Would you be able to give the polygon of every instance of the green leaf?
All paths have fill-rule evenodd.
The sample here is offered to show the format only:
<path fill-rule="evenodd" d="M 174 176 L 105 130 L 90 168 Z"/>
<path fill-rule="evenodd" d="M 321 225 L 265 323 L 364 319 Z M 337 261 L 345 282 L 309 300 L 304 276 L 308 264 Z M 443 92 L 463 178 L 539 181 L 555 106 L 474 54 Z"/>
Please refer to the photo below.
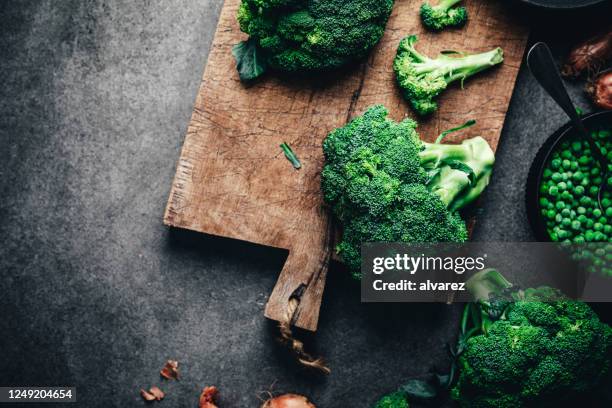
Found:
<path fill-rule="evenodd" d="M 245 82 L 250 81 L 262 75 L 267 70 L 267 64 L 261 53 L 256 40 L 250 38 L 246 41 L 243 41 L 237 44 L 233 47 L 232 52 L 237 64 L 237 68 L 241 81 Z"/>
<path fill-rule="evenodd" d="M 468 121 L 464 123 L 464 124 L 454 128 L 445 131 L 440 134 L 434 143 L 438 144 L 449 134 L 472 126 L 477 123 L 476 122 L 475 120 L 468 120 Z"/>
<path fill-rule="evenodd" d="M 280 146 L 284 153 L 286 158 L 289 160 L 295 169 L 300 169 L 301 167 L 301 163 L 291 148 L 287 143 L 282 143 Z"/>
<path fill-rule="evenodd" d="M 438 388 L 429 382 L 416 379 L 412 379 L 414 380 L 410 380 L 399 388 L 398 391 L 403 392 L 408 396 L 408 400 L 414 399 L 419 400 L 427 400 L 436 398 L 438 395 Z"/>
<path fill-rule="evenodd" d="M 471 167 L 465 163 L 454 159 L 449 160 L 442 160 L 440 165 L 446 165 L 455 170 L 461 171 L 467 174 L 471 185 L 474 185 L 475 181 L 475 173 Z"/>

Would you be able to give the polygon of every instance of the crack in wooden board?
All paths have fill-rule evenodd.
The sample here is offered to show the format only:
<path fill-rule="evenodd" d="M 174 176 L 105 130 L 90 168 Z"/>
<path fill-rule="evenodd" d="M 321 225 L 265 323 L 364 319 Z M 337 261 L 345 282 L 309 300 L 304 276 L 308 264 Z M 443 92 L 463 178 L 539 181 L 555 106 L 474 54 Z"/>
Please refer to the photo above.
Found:
<path fill-rule="evenodd" d="M 299 285 L 306 285 L 295 319 L 295 326 L 316 331 L 326 272 L 321 259 L 326 250 L 326 233 L 330 221 L 319 190 L 320 172 L 324 162 L 320 144 L 330 130 L 345 124 L 348 119 L 363 112 L 371 104 L 385 104 L 394 119 L 399 120 L 410 114 L 410 109 L 402 99 L 393 79 L 392 62 L 399 39 L 409 34 L 420 34 L 418 49 L 432 56 L 444 48 L 476 52 L 500 46 L 505 50 L 505 63 L 500 67 L 467 81 L 464 90 L 454 85 L 439 98 L 440 110 L 421 124 L 418 131 L 429 141 L 443 130 L 473 118 L 479 120 L 469 135 L 481 134 L 496 148 L 527 38 L 527 30 L 516 21 L 504 3 L 484 0 L 465 1 L 471 15 L 469 23 L 463 30 L 450 30 L 438 34 L 424 33 L 418 18 L 419 2 L 397 0 L 385 34 L 368 60 L 356 66 L 351 72 L 337 73 L 308 80 L 288 81 L 269 75 L 249 87 L 242 86 L 237 76 L 231 50 L 234 44 L 246 38 L 240 31 L 235 19 L 240 0 L 226 0 L 220 18 L 177 168 L 164 218 L 166 225 L 287 249 L 289 256 L 266 307 L 266 316 L 276 320 L 284 318 L 288 299 Z M 283 142 L 289 143 L 304 165 L 296 172 L 278 147 Z M 448 138 L 456 141 L 460 136 Z"/>

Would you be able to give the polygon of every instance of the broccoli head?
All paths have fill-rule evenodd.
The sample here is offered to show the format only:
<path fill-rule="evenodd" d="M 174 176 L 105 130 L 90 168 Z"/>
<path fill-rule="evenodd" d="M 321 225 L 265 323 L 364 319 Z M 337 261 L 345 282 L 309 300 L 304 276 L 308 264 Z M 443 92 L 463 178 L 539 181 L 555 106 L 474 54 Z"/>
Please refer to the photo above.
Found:
<path fill-rule="evenodd" d="M 387 395 L 381 398 L 376 404 L 374 408 L 409 408 L 409 403 L 407 402 L 405 393 L 398 391 Z"/>
<path fill-rule="evenodd" d="M 458 27 L 462 26 L 467 22 L 468 14 L 465 7 L 453 7 L 462 0 L 440 0 L 437 5 L 432 5 L 428 2 L 422 4 L 420 11 L 421 21 L 425 27 L 431 30 L 438 31 L 448 27 Z"/>
<path fill-rule="evenodd" d="M 416 35 L 412 35 L 405 38 L 400 42 L 394 64 L 397 82 L 404 94 L 405 99 L 409 101 L 416 112 L 421 115 L 429 114 L 437 110 L 437 103 L 433 100 L 447 88 L 448 84 L 459 80 L 463 82 L 467 78 L 486 69 L 501 63 L 503 59 L 503 52 L 500 47 L 487 52 L 471 55 L 462 53 L 446 51 L 434 59 L 427 57 L 416 50 L 415 45 L 418 39 Z"/>
<path fill-rule="evenodd" d="M 250 36 L 249 41 L 237 45 L 234 50 L 242 80 L 250 80 L 262 74 L 268 67 L 276 70 L 290 72 L 303 72 L 327 70 L 337 68 L 366 56 L 383 35 L 385 27 L 395 0 L 242 0 L 237 15 L 241 30 Z"/>
<path fill-rule="evenodd" d="M 465 242 L 468 236 L 465 223 L 456 211 L 472 202 L 488 183 L 494 161 L 494 154 L 485 140 L 479 137 L 467 140 L 457 145 L 423 142 L 416 131 L 417 123 L 410 119 L 397 123 L 387 118 L 388 112 L 383 106 L 378 105 L 371 108 L 345 126 L 331 132 L 323 143 L 326 164 L 322 172 L 322 188 L 324 199 L 331 207 L 335 216 L 343 225 L 343 239 L 336 247 L 344 262 L 355 276 L 359 277 L 361 260 L 360 252 L 362 242 Z"/>
<path fill-rule="evenodd" d="M 464 349 L 458 358 L 459 377 L 451 395 L 462 407 L 479 408 L 499 408 L 563 406 L 563 402 L 594 390 L 609 374 L 612 357 L 612 328 L 602 322 L 587 304 L 565 298 L 556 290 L 547 287 L 511 292 L 511 300 L 503 303 L 504 312 L 487 317 L 487 306 L 495 303 L 496 294 L 492 293 L 478 304 L 484 307 L 482 320 L 490 320 L 465 341 Z M 485 286 L 498 279 L 496 271 L 490 270 L 475 279 L 486 278 Z M 508 290 L 508 282 L 500 279 L 502 289 Z M 468 320 L 479 321 L 482 317 L 474 316 Z M 481 285 L 472 281 L 472 287 Z M 487 289 L 479 293 L 491 292 Z"/>

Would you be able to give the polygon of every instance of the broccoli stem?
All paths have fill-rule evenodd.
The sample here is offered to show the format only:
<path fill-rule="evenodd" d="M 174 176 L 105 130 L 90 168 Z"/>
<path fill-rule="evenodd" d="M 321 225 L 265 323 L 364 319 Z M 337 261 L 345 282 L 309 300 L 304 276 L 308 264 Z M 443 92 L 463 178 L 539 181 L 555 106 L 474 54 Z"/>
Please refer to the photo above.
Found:
<path fill-rule="evenodd" d="M 444 54 L 435 59 L 428 59 L 420 64 L 415 64 L 416 73 L 421 74 L 426 74 L 430 72 L 438 72 L 442 74 L 446 82 L 450 83 L 460 79 L 463 80 L 502 62 L 503 60 L 503 50 L 499 47 L 483 53 L 467 55 L 455 57 Z"/>
<path fill-rule="evenodd" d="M 440 10 L 447 10 L 449 9 L 458 3 L 462 1 L 463 0 L 440 0 L 437 5 L 433 6 L 432 7 L 432 8 Z"/>
<path fill-rule="evenodd" d="M 479 178 L 475 185 L 471 188 L 464 191 L 457 195 L 450 205 L 447 207 L 452 211 L 456 211 L 467 206 L 479 197 L 489 183 L 491 173 L 489 172 L 484 176 Z"/>
<path fill-rule="evenodd" d="M 428 188 L 439 197 L 450 210 L 455 211 L 465 207 L 477 198 L 487 185 L 489 181 L 495 159 L 494 154 L 488 143 L 482 137 L 476 137 L 457 144 L 423 143 L 424 149 L 419 154 L 421 165 L 426 169 L 434 169 L 438 170 L 428 183 Z"/>
<path fill-rule="evenodd" d="M 470 186 L 471 182 L 468 173 L 460 170 L 455 170 L 448 166 L 442 166 L 438 175 L 430 184 L 430 190 L 437 195 L 440 199 L 448 208 L 458 194 L 459 195 L 464 190 Z"/>
<path fill-rule="evenodd" d="M 475 301 L 488 301 L 491 294 L 497 294 L 504 290 L 513 286 L 503 275 L 496 270 L 489 268 L 476 273 L 466 282 L 466 286 Z"/>
<path fill-rule="evenodd" d="M 425 149 L 419 153 L 421 164 L 425 169 L 438 167 L 441 161 L 447 159 L 454 159 L 462 161 L 466 160 L 471 156 L 469 150 L 467 150 L 465 145 L 461 144 L 446 144 L 428 143 L 424 142 Z"/>

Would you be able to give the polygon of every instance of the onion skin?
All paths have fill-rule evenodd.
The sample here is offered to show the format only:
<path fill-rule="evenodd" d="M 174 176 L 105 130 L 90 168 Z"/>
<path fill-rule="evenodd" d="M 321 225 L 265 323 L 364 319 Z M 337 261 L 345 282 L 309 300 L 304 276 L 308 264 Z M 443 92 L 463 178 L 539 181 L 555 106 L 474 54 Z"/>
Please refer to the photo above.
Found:
<path fill-rule="evenodd" d="M 591 38 L 572 49 L 562 69 L 563 76 L 570 77 L 577 77 L 586 72 L 591 73 L 597 72 L 607 61 L 612 60 L 612 29 L 604 33 Z"/>
<path fill-rule="evenodd" d="M 593 81 L 587 85 L 586 90 L 595 105 L 603 109 L 612 110 L 612 69 L 602 73 Z"/>
<path fill-rule="evenodd" d="M 198 408 L 218 408 L 215 401 L 218 395 L 218 389 L 214 386 L 208 386 L 203 389 L 201 396 L 200 395 Z"/>
<path fill-rule="evenodd" d="M 303 396 L 295 394 L 285 394 L 268 400 L 263 404 L 261 408 L 316 408 L 316 406 L 310 402 L 309 402 L 307 398 Z"/>

